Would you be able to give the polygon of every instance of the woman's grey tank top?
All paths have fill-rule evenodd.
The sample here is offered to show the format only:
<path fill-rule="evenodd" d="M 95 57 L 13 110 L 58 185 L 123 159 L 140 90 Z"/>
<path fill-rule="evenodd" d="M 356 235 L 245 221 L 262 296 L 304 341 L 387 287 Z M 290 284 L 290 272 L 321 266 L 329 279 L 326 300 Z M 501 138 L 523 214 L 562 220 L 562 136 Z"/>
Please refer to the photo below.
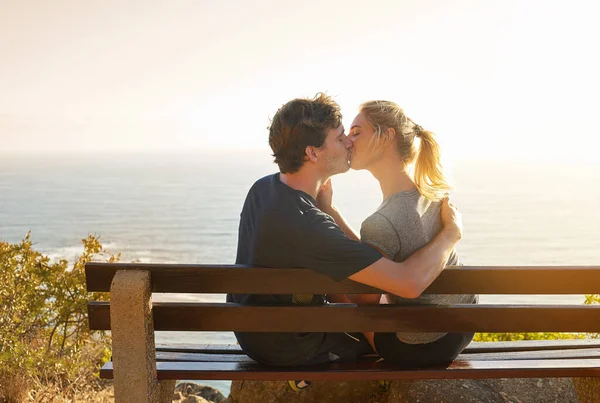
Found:
<path fill-rule="evenodd" d="M 384 200 L 375 213 L 370 216 L 361 224 L 361 241 L 377 247 L 391 259 L 398 262 L 403 261 L 416 251 L 431 241 L 443 229 L 440 214 L 441 202 L 434 202 L 424 197 L 415 189 L 397 193 Z M 430 294 L 414 299 L 409 299 L 391 295 L 391 300 L 396 304 L 442 304 L 473 303 L 476 295 L 468 294 L 438 295 Z M 411 344 L 420 344 L 434 342 L 442 337 L 447 333 L 406 333 L 400 332 L 396 334 L 400 341 Z M 454 250 L 446 264 L 451 265 L 459 265 L 459 258 Z"/>

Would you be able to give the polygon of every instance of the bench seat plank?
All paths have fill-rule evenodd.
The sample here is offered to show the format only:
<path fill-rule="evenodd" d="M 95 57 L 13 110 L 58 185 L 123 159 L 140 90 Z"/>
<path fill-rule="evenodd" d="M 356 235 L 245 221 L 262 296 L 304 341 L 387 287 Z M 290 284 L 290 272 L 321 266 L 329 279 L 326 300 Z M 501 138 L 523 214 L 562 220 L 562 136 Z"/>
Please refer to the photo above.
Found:
<path fill-rule="evenodd" d="M 215 354 L 243 354 L 243 351 L 238 344 L 202 344 L 180 343 L 157 343 L 155 348 L 157 352 L 159 351 L 168 352 L 170 351 L 196 353 Z"/>
<path fill-rule="evenodd" d="M 446 368 L 434 368 L 413 370 L 409 369 L 399 369 L 391 364 L 363 362 L 358 363 L 330 364 L 309 367 L 281 368 L 266 366 L 253 362 L 157 362 L 157 376 L 159 380 L 176 380 L 180 379 L 197 380 L 283 380 L 298 379 L 321 380 L 348 380 L 453 379 L 518 378 L 559 377 L 591 377 L 600 376 L 600 359 L 546 359 L 542 360 L 465 360 L 455 361 Z M 112 362 L 107 362 L 100 372 L 101 378 L 112 378 Z"/>
<path fill-rule="evenodd" d="M 490 352 L 532 351 L 549 350 L 581 349 L 584 348 L 600 348 L 600 339 L 565 339 L 561 340 L 527 340 L 513 341 L 491 342 L 472 342 L 463 350 L 463 354 Z"/>
<path fill-rule="evenodd" d="M 565 340 L 528 340 L 514 341 L 492 342 L 472 342 L 464 349 L 463 354 L 492 352 L 527 351 L 554 350 L 600 348 L 600 339 L 569 339 Z M 171 351 L 180 352 L 214 354 L 244 354 L 241 348 L 238 344 L 201 344 L 179 343 L 158 343 L 156 346 L 156 351 L 167 352 Z"/>
<path fill-rule="evenodd" d="M 573 349 L 571 350 L 554 350 L 532 351 L 493 353 L 462 354 L 457 357 L 456 361 L 479 361 L 502 360 L 529 360 L 552 359 L 575 359 L 596 358 L 600 359 L 600 349 Z M 189 362 L 253 362 L 253 360 L 244 354 L 211 354 L 178 352 L 157 352 L 156 357 L 157 361 Z M 379 357 L 375 355 L 370 356 L 365 356 L 361 361 L 375 362 Z"/>
<path fill-rule="evenodd" d="M 555 359 L 584 359 L 588 358 L 593 359 L 600 358 L 600 349 L 596 348 L 592 349 L 581 349 L 559 350 L 526 351 L 510 352 L 503 352 L 481 353 L 459 355 L 459 359 L 470 360 L 485 360 L 532 360 Z"/>
<path fill-rule="evenodd" d="M 158 302 L 153 304 L 154 329 L 168 331 L 227 331 L 314 332 L 318 331 L 337 332 L 359 332 L 363 331 L 390 332 L 400 331 L 411 332 L 600 332 L 600 306 L 570 305 L 495 305 L 480 304 L 415 306 L 381 305 L 330 304 L 326 306 L 245 306 L 229 303 L 200 303 Z M 88 307 L 90 330 L 110 330 L 110 308 L 108 302 L 89 302 Z"/>
<path fill-rule="evenodd" d="M 600 359 L 600 349 L 597 348 L 593 349 L 550 350 L 534 351 L 502 352 L 467 354 L 462 354 L 457 357 L 455 361 L 479 361 L 502 360 L 531 360 L 554 359 Z M 181 352 L 159 352 L 155 353 L 157 361 L 190 362 L 253 362 L 253 360 L 244 354 L 212 354 Z M 379 357 L 373 354 L 372 356 L 367 356 L 360 361 L 366 361 L 375 362 Z"/>
<path fill-rule="evenodd" d="M 156 351 L 156 358 L 157 362 L 161 361 L 184 362 L 255 362 L 251 358 L 244 354 L 216 354 L 194 353 L 179 351 Z"/>

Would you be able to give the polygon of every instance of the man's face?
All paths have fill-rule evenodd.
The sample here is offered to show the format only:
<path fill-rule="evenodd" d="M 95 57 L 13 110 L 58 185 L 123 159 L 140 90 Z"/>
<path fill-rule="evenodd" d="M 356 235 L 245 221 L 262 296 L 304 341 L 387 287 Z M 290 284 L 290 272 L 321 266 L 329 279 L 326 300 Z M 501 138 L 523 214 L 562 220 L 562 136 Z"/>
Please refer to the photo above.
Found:
<path fill-rule="evenodd" d="M 320 150 L 326 175 L 333 175 L 345 172 L 349 170 L 352 147 L 352 143 L 345 134 L 343 125 L 342 124 L 337 128 L 328 130 L 326 139 L 324 145 Z"/>

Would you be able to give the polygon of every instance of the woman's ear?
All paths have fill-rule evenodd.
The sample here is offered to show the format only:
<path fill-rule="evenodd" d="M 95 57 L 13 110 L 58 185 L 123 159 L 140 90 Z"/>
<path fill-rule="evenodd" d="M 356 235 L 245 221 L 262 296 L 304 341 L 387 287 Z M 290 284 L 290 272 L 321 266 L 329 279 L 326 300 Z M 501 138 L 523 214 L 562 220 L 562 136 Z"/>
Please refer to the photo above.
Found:
<path fill-rule="evenodd" d="M 381 144 L 384 146 L 387 146 L 392 143 L 396 140 L 396 132 L 394 128 L 389 128 L 385 130 Z"/>
<path fill-rule="evenodd" d="M 315 164 L 318 160 L 317 151 L 315 147 L 311 146 L 307 146 L 305 149 L 305 153 L 308 160 L 314 162 Z"/>

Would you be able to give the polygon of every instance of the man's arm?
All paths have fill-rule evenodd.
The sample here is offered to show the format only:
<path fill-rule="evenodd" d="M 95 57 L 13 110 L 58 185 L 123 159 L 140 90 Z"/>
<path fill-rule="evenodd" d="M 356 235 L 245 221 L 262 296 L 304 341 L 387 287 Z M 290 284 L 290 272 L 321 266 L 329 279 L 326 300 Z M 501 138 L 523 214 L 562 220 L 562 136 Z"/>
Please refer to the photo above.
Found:
<path fill-rule="evenodd" d="M 347 237 L 356 241 L 360 241 L 359 237 L 344 219 L 338 210 L 332 205 L 333 191 L 331 181 L 329 178 L 320 189 L 316 199 L 318 208 L 325 213 L 331 216 Z"/>
<path fill-rule="evenodd" d="M 380 304 L 381 302 L 382 294 L 348 294 L 347 299 L 351 302 L 357 304 L 369 304 L 367 305 L 376 304 Z M 366 244 L 370 246 L 380 252 L 382 256 L 391 260 L 389 256 L 383 251 L 374 245 Z"/>
<path fill-rule="evenodd" d="M 356 241 L 360 241 L 358 234 L 350 227 L 344 219 L 339 211 L 333 206 L 329 207 L 331 208 L 322 211 L 329 215 L 333 218 L 335 222 L 340 228 L 348 238 Z"/>
<path fill-rule="evenodd" d="M 452 251 L 462 236 L 462 220 L 455 206 L 450 203 L 445 199 L 442 204 L 441 216 L 443 225 L 442 231 L 428 244 L 414 253 L 402 263 L 395 262 L 383 257 L 371 265 L 349 277 L 351 280 L 375 287 L 405 298 L 417 298 L 439 275 L 444 268 Z"/>
<path fill-rule="evenodd" d="M 348 238 L 356 241 L 360 241 L 360 238 L 346 222 L 336 208 L 331 206 L 322 211 L 330 215 Z M 376 304 L 375 299 L 372 294 L 368 294 L 369 297 L 360 299 L 356 299 L 356 295 L 334 294 L 330 294 L 326 297 L 328 301 L 334 303 L 346 303 L 369 304 Z M 379 299 L 382 295 L 378 295 Z"/>

